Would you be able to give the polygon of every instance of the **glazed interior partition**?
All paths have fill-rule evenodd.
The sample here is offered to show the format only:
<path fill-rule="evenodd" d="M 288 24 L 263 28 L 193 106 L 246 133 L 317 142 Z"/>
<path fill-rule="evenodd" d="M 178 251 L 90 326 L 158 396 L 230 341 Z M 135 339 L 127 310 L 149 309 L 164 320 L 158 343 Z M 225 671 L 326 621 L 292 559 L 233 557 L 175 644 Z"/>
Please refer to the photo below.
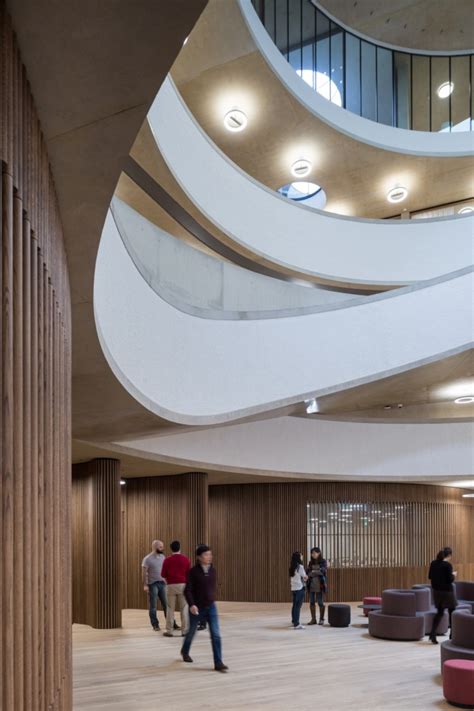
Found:
<path fill-rule="evenodd" d="M 0 2 L 1 55 L 0 70 L 2 85 L 0 96 L 1 222 L 2 363 L 1 392 L 1 450 L 0 601 L 1 613 L 0 680 L 0 707 L 6 711 L 67 710 L 71 708 L 70 501 L 70 299 L 67 267 L 59 215 L 47 154 L 29 86 L 5 4 Z"/>
<path fill-rule="evenodd" d="M 350 31 L 336 22 L 310 0 L 251 0 L 262 22 L 275 44 L 300 77 L 324 98 L 362 117 L 390 126 L 421 131 L 472 131 L 472 119 L 474 115 L 474 99 L 472 91 L 472 81 L 474 58 L 470 53 L 434 54 L 408 51 L 373 42 Z"/>

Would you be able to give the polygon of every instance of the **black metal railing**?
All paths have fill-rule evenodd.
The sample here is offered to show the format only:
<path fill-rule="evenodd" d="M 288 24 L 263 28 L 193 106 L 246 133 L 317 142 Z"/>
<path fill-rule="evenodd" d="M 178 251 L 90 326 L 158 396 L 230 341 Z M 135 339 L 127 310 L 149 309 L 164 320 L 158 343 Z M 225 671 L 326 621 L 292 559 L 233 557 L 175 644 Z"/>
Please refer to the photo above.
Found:
<path fill-rule="evenodd" d="M 302 79 L 325 98 L 354 113 L 374 121 L 399 128 L 436 132 L 468 131 L 473 129 L 474 97 L 472 89 L 474 58 L 473 54 L 438 54 L 434 55 L 401 51 L 366 40 L 336 23 L 309 0 L 251 0 L 264 26 L 278 48 Z"/>

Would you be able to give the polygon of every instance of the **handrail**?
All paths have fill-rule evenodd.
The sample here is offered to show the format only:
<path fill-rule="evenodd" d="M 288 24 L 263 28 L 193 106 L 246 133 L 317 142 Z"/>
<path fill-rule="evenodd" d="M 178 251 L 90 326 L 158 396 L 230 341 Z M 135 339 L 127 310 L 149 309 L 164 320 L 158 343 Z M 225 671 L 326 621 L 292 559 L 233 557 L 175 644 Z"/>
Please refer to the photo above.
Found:
<path fill-rule="evenodd" d="M 441 132 L 473 131 L 474 107 L 472 86 L 474 62 L 474 55 L 470 52 L 423 52 L 399 48 L 369 39 L 347 28 L 323 10 L 312 0 L 288 0 L 284 2 L 251 0 L 265 28 L 275 44 L 302 79 L 326 99 L 360 116 L 385 125 L 420 131 Z"/>

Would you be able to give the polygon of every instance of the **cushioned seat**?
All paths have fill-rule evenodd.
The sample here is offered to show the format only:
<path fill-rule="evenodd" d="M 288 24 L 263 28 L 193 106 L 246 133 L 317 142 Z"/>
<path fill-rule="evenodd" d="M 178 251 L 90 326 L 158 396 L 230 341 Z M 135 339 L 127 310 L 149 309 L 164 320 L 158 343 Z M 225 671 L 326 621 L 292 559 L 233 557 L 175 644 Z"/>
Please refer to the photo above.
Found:
<path fill-rule="evenodd" d="M 346 604 L 336 603 L 331 603 L 328 607 L 328 620 L 330 625 L 334 627 L 346 627 L 350 625 L 351 619 L 351 610 L 350 606 Z"/>
<path fill-rule="evenodd" d="M 474 661 L 474 614 L 468 610 L 467 609 L 457 610 L 452 614 L 452 639 L 446 641 L 441 644 L 441 666 L 442 670 L 445 662 L 454 659 L 462 659 Z"/>
<path fill-rule="evenodd" d="M 455 590 L 457 599 L 459 604 L 468 604 L 471 608 L 471 612 L 474 613 L 474 582 L 470 581 L 460 581 L 455 583 Z"/>
<path fill-rule="evenodd" d="M 382 594 L 382 610 L 369 612 L 369 633 L 375 637 L 396 640 L 419 640 L 425 635 L 425 613 L 417 613 L 417 595 L 421 592 L 419 604 L 429 605 L 429 590 L 423 590 L 385 590 Z"/>
<path fill-rule="evenodd" d="M 372 596 L 367 596 L 363 598 L 363 604 L 366 605 L 380 604 L 381 606 L 382 601 L 382 597 Z M 367 618 L 369 611 L 369 610 L 365 608 L 363 608 L 363 613 Z"/>
<path fill-rule="evenodd" d="M 411 587 L 415 593 L 416 601 L 417 615 L 421 615 L 424 616 L 425 626 L 425 635 L 429 635 L 432 629 L 433 621 L 437 611 L 432 602 L 433 598 L 431 586 L 419 584 Z M 449 628 L 449 614 L 446 609 L 437 629 L 437 635 L 442 635 L 446 634 Z"/>
<path fill-rule="evenodd" d="M 430 584 L 428 583 L 424 583 L 422 584 L 416 584 L 412 586 L 413 590 L 417 589 L 421 589 L 428 588 L 430 591 L 431 600 L 431 604 L 434 605 L 434 600 L 433 591 Z"/>
<path fill-rule="evenodd" d="M 474 708 L 474 661 L 458 659 L 445 661 L 443 668 L 443 694 L 448 702 L 459 707 L 471 709 Z"/>

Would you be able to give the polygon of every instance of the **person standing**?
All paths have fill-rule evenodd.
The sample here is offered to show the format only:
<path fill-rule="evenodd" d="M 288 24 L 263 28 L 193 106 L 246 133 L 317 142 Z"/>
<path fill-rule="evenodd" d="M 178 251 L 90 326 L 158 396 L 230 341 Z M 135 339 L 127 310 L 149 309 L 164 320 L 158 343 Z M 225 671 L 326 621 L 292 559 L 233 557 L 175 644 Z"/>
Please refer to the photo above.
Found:
<path fill-rule="evenodd" d="M 173 638 L 174 614 L 177 602 L 180 611 L 182 635 L 183 637 L 187 633 L 188 625 L 188 607 L 184 592 L 188 572 L 190 568 L 190 561 L 186 556 L 181 553 L 181 549 L 180 542 L 175 540 L 170 545 L 171 555 L 166 558 L 163 564 L 161 575 L 167 585 L 166 589 L 167 603 L 166 629 L 164 636 Z"/>
<path fill-rule="evenodd" d="M 316 601 L 320 611 L 320 616 L 319 625 L 323 625 L 325 613 L 324 597 L 327 590 L 326 582 L 327 568 L 327 561 L 323 558 L 320 547 L 313 547 L 311 550 L 311 557 L 309 561 L 307 569 L 308 583 L 308 587 L 310 598 L 310 607 L 311 619 L 309 625 L 317 625 L 316 614 Z"/>
<path fill-rule="evenodd" d="M 300 613 L 305 595 L 305 584 L 308 579 L 304 568 L 302 564 L 302 556 L 300 552 L 294 552 L 292 555 L 289 570 L 290 582 L 290 586 L 292 594 L 293 602 L 291 614 L 293 629 L 304 629 L 304 626 L 300 624 Z"/>
<path fill-rule="evenodd" d="M 434 602 L 437 612 L 433 619 L 432 629 L 429 638 L 433 644 L 438 644 L 436 637 L 436 633 L 440 622 L 446 609 L 448 609 L 449 613 L 450 639 L 451 637 L 451 616 L 457 605 L 456 595 L 453 585 L 457 573 L 453 571 L 451 562 L 452 556 L 452 549 L 449 547 L 444 547 L 438 554 L 436 559 L 431 562 L 428 576 L 432 584 Z"/>
<path fill-rule="evenodd" d="M 144 591 L 148 594 L 149 614 L 150 620 L 153 630 L 158 631 L 160 630 L 157 614 L 157 600 L 160 599 L 163 608 L 163 612 L 166 620 L 167 609 L 166 588 L 166 583 L 161 574 L 163 564 L 165 559 L 163 542 L 155 539 L 152 543 L 152 551 L 142 560 L 142 576 Z"/>
<path fill-rule="evenodd" d="M 215 603 L 217 587 L 216 571 L 212 564 L 212 551 L 206 544 L 200 544 L 196 550 L 197 564 L 189 570 L 185 591 L 185 596 L 188 603 L 190 612 L 189 629 L 181 649 L 181 655 L 184 662 L 192 663 L 193 659 L 189 655 L 191 645 L 200 621 L 206 621 L 209 628 L 214 661 L 214 670 L 225 673 L 228 669 L 222 659 L 222 647 L 217 608 Z"/>

